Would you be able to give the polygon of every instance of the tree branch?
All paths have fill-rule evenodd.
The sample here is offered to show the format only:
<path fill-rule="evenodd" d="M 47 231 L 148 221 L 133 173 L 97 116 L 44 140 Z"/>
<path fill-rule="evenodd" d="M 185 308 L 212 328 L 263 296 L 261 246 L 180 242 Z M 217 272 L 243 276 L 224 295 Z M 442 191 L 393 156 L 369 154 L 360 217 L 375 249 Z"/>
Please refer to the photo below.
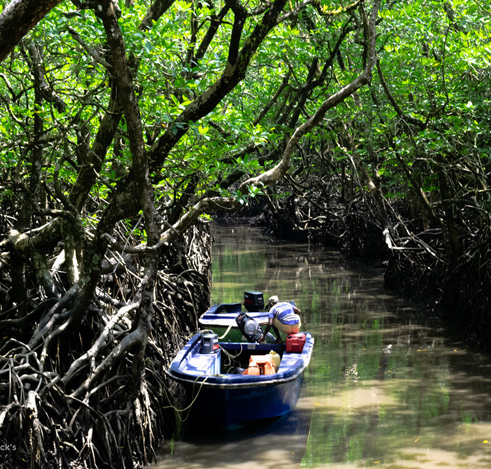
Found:
<path fill-rule="evenodd" d="M 377 60 L 377 69 L 380 81 L 387 97 L 389 101 L 399 117 L 404 121 L 412 124 L 418 126 L 422 131 L 427 127 L 427 123 L 425 123 L 411 116 L 406 115 L 395 100 L 390 91 L 384 77 L 380 63 L 380 60 Z"/>
<path fill-rule="evenodd" d="M 372 8 L 370 18 L 368 30 L 368 61 L 367 65 L 361 74 L 350 83 L 328 98 L 318 109 L 315 114 L 311 117 L 303 124 L 297 128 L 289 140 L 284 151 L 281 161 L 272 169 L 258 176 L 248 179 L 241 184 L 240 189 L 243 193 L 247 185 L 266 186 L 272 184 L 280 179 L 288 170 L 294 149 L 302 137 L 321 123 L 327 111 L 331 109 L 343 101 L 361 87 L 370 82 L 373 68 L 375 67 L 377 59 L 376 50 L 376 21 L 378 10 L 381 0 L 376 0 Z"/>
<path fill-rule="evenodd" d="M 171 7 L 175 0 L 156 0 L 147 11 L 147 12 L 139 27 L 140 30 L 151 29 L 154 23 Z"/>
<path fill-rule="evenodd" d="M 278 18 L 286 3 L 286 0 L 276 0 L 271 6 L 246 40 L 236 59 L 234 49 L 229 49 L 229 60 L 220 78 L 190 104 L 186 108 L 176 119 L 175 122 L 186 124 L 179 126 L 170 125 L 163 135 L 157 141 L 150 150 L 150 165 L 152 172 L 162 166 L 168 153 L 189 129 L 188 124 L 196 121 L 210 113 L 237 84 L 245 78 L 247 69 L 250 61 L 264 39 L 277 23 Z M 243 24 L 238 24 L 234 28 L 236 34 L 243 28 Z"/>
<path fill-rule="evenodd" d="M 0 16 L 0 62 L 2 62 L 14 48 L 23 37 L 40 21 L 45 17 L 48 12 L 64 0 L 14 0 L 6 6 Z"/>

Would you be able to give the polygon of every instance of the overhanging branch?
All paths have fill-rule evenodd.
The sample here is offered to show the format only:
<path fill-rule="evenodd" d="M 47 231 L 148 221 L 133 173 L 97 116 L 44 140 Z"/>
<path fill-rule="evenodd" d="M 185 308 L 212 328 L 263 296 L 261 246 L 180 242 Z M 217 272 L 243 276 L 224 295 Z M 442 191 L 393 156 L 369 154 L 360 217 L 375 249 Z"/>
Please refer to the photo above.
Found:
<path fill-rule="evenodd" d="M 240 190 L 244 191 L 244 188 L 249 185 L 262 186 L 267 186 L 273 184 L 286 174 L 289 167 L 292 155 L 295 148 L 301 138 L 321 123 L 326 113 L 331 109 L 342 102 L 360 88 L 370 82 L 373 69 L 377 63 L 376 44 L 376 20 L 381 0 L 376 0 L 371 11 L 368 30 L 368 61 L 366 66 L 362 73 L 350 83 L 331 96 L 322 103 L 314 115 L 296 129 L 286 145 L 281 161 L 274 167 L 268 171 L 258 176 L 248 179 L 241 184 Z"/>

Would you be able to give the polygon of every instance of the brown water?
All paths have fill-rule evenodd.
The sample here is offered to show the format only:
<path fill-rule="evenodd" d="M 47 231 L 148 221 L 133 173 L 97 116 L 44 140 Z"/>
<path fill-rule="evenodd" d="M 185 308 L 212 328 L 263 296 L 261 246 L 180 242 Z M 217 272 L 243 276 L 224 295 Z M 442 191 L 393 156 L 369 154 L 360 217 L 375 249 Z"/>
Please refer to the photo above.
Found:
<path fill-rule="evenodd" d="M 446 337 L 445 331 L 435 321 L 425 322 L 421 314 L 401 300 L 384 290 L 381 270 L 349 266 L 338 252 L 307 245 L 273 241 L 261 235 L 259 230 L 246 227 L 216 228 L 213 264 L 213 302 L 235 302 L 242 298 L 244 290 L 260 290 L 267 297 L 276 293 L 282 299 L 294 299 L 302 311 L 303 329 L 311 332 L 316 340 L 311 364 L 306 372 L 302 395 L 294 412 L 276 422 L 226 434 L 217 434 L 206 425 L 182 433 L 163 445 L 158 468 L 230 468 L 237 469 L 260 468 L 268 469 L 299 468 L 432 468 L 491 468 L 491 360 L 489 356 L 472 354 L 460 344 Z"/>

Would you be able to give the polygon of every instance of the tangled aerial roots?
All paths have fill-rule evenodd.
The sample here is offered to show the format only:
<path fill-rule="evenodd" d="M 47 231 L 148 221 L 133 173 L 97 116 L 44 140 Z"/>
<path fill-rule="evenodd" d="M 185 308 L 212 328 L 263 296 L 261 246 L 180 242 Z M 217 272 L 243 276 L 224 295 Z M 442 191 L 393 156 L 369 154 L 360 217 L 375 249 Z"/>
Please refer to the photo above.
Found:
<path fill-rule="evenodd" d="M 168 405 L 169 387 L 164 372 L 176 350 L 197 327 L 198 312 L 207 306 L 209 300 L 210 236 L 202 229 L 191 229 L 189 236 L 162 263 L 154 288 L 154 301 L 144 311 L 139 303 L 136 292 L 135 269 L 114 273 L 107 277 L 78 331 L 68 337 L 54 334 L 68 322 L 63 309 L 47 329 L 43 341 L 32 340 L 36 335 L 36 324 L 22 330 L 12 327 L 9 335 L 3 335 L 0 350 L 0 445 L 11 450 L 2 452 L 2 468 L 37 467 L 128 467 L 141 466 L 151 461 L 161 440 L 172 428 L 174 416 Z M 33 310 L 44 302 L 40 289 L 32 286 L 28 308 Z M 133 301 L 122 301 L 123 293 Z M 8 322 L 9 311 L 2 314 Z M 149 321 L 140 320 L 146 315 Z"/>
<path fill-rule="evenodd" d="M 451 230 L 443 222 L 443 211 L 431 220 L 419 205 L 414 206 L 414 200 L 384 199 L 381 204 L 368 197 L 364 188 L 357 190 L 349 189 L 354 178 L 343 180 L 343 172 L 327 172 L 320 178 L 314 173 L 306 176 L 301 183 L 291 179 L 283 189 L 284 197 L 278 197 L 273 189 L 268 196 L 262 213 L 257 218 L 272 234 L 292 239 L 319 242 L 329 245 L 338 245 L 347 256 L 354 259 L 364 259 L 387 267 L 385 271 L 385 286 L 401 293 L 406 297 L 426 306 L 432 315 L 437 313 L 481 348 L 489 348 L 491 297 L 491 232 L 485 218 L 472 216 L 476 211 L 462 212 L 461 216 L 467 216 L 459 226 L 458 245 L 452 244 Z M 304 158 L 313 166 L 318 165 L 320 152 L 308 155 Z M 381 205 L 385 208 L 385 218 L 381 212 Z"/>

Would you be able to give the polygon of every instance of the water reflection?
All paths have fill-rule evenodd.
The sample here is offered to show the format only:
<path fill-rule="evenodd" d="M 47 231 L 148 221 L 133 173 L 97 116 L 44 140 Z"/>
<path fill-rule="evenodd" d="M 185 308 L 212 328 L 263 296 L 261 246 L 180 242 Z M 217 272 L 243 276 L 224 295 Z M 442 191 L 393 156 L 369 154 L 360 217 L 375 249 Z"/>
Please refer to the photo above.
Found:
<path fill-rule="evenodd" d="M 294 299 L 303 312 L 302 323 L 315 337 L 316 343 L 311 363 L 305 375 L 305 392 L 294 413 L 284 419 L 262 427 L 227 435 L 214 434 L 207 429 L 185 435 L 163 446 L 161 468 L 213 468 L 298 467 L 360 468 L 369 467 L 400 468 L 491 468 L 491 361 L 488 356 L 472 355 L 463 346 L 446 338 L 437 324 L 422 321 L 418 311 L 383 291 L 382 271 L 349 266 L 338 253 L 302 244 L 274 242 L 264 237 L 255 228 L 217 228 L 213 274 L 213 301 L 233 302 L 242 297 L 245 289 L 264 291 L 266 298 L 274 293 L 285 299 Z"/>
<path fill-rule="evenodd" d="M 250 469 L 259 467 L 267 469 L 291 469 L 300 467 L 305 451 L 310 427 L 312 412 L 312 406 L 303 389 L 302 395 L 295 410 L 285 417 L 275 420 L 250 425 L 245 428 L 224 433 L 205 426 L 201 428 L 184 428 L 177 443 L 163 445 L 162 451 L 163 461 L 158 467 L 162 469 L 188 468 L 186 469 L 211 468 Z"/>

